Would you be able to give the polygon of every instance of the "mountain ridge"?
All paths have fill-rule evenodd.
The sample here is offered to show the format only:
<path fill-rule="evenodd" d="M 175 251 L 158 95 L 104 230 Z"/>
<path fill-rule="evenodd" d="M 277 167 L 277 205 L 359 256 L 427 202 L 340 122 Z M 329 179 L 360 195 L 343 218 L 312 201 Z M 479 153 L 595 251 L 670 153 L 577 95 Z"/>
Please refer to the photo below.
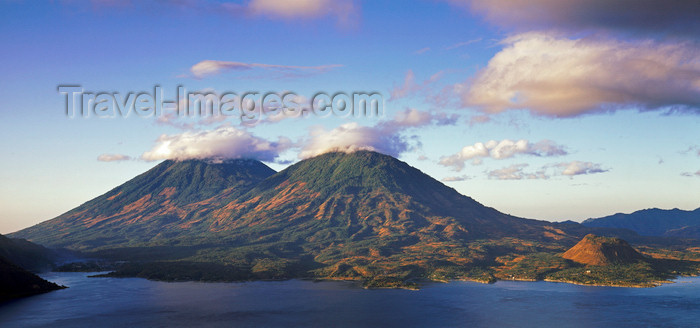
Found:
<path fill-rule="evenodd" d="M 362 207 L 385 205 L 390 202 L 396 208 L 409 206 L 411 210 L 397 213 L 383 213 L 388 216 L 394 217 L 402 214 L 428 212 L 432 215 L 458 218 L 486 216 L 492 219 L 511 220 L 526 222 L 537 222 L 510 216 L 485 206 L 445 185 L 405 163 L 389 156 L 367 151 L 359 151 L 348 154 L 337 152 L 328 153 L 297 163 L 265 180 L 235 201 L 226 205 L 217 215 L 229 218 L 249 214 L 258 214 L 264 209 L 259 207 L 262 202 L 283 203 L 288 201 L 298 201 L 298 197 L 292 200 L 285 196 L 294 194 L 307 198 L 308 207 L 299 209 L 308 211 L 301 215 L 298 210 L 293 213 L 275 213 L 276 216 L 287 215 L 312 217 L 322 217 L 332 213 L 322 213 L 325 208 L 347 207 L 347 202 L 359 201 L 367 205 Z M 359 213 L 360 216 L 369 216 L 371 213 Z M 324 199 L 321 204 L 316 199 Z M 397 197 L 389 197 L 385 195 L 393 195 Z"/>
<path fill-rule="evenodd" d="M 643 236 L 656 236 L 679 237 L 700 239 L 700 208 L 691 211 L 687 211 L 678 209 L 665 210 L 656 208 L 652 208 L 633 212 L 628 214 L 618 213 L 608 216 L 588 219 L 582 222 L 583 225 L 588 227 L 621 228 L 632 230 Z"/>
<path fill-rule="evenodd" d="M 54 263 L 54 259 L 59 255 L 54 251 L 46 248 L 40 245 L 35 244 L 23 239 L 9 238 L 0 234 L 0 256 L 20 267 L 26 270 L 34 272 L 40 272 L 50 270 Z"/>
<path fill-rule="evenodd" d="M 43 293 L 59 289 L 64 288 L 41 278 L 30 271 L 38 271 L 46 268 L 52 266 L 51 251 L 43 247 L 31 243 L 25 240 L 11 239 L 0 234 L 0 302 L 11 299 Z"/>
<path fill-rule="evenodd" d="M 310 278 L 363 280 L 367 286 L 404 286 L 420 279 L 434 280 L 465 279 L 491 281 L 513 270 L 531 270 L 540 266 L 538 260 L 562 262 L 551 254 L 564 252 L 592 231 L 614 234 L 617 230 L 594 228 L 514 217 L 485 206 L 447 186 L 404 162 L 390 156 L 368 151 L 357 151 L 352 153 L 332 152 L 303 160 L 277 173 L 264 170 L 231 182 L 214 173 L 218 193 L 201 195 L 178 203 L 177 193 L 183 186 L 173 186 L 166 182 L 197 181 L 193 190 L 200 190 L 209 166 L 218 164 L 204 161 L 172 164 L 183 169 L 168 171 L 169 177 L 162 177 L 162 163 L 140 176 L 154 176 L 159 179 L 133 179 L 94 200 L 87 206 L 92 212 L 79 208 L 70 213 L 80 213 L 78 217 L 60 217 L 18 232 L 15 236 L 82 251 L 91 256 L 128 263 L 109 275 L 172 280 L 204 279 L 211 280 Z M 533 266 L 518 266 L 518 260 L 534 253 L 545 253 L 550 255 L 531 259 Z M 129 201 L 114 205 L 108 202 L 120 199 L 119 191 L 135 190 Z M 236 168 L 246 171 L 255 161 Z M 162 216 L 165 210 L 171 210 L 178 215 Z M 141 180 L 153 183 L 145 187 Z M 621 229 L 619 233 L 635 233 Z"/>
<path fill-rule="evenodd" d="M 243 159 L 211 163 L 203 160 L 166 161 L 99 196 L 55 218 L 17 232 L 10 235 L 30 239 L 35 242 L 55 247 L 65 247 L 80 239 L 84 245 L 72 249 L 90 249 L 104 242 L 110 242 L 130 243 L 132 238 L 135 242 L 147 242 L 152 239 L 167 238 L 178 233 L 178 225 L 195 224 L 200 211 L 212 203 L 231 197 L 236 197 L 246 191 L 258 182 L 275 172 L 259 161 Z M 113 229 L 112 233 L 102 233 L 96 228 Z"/>

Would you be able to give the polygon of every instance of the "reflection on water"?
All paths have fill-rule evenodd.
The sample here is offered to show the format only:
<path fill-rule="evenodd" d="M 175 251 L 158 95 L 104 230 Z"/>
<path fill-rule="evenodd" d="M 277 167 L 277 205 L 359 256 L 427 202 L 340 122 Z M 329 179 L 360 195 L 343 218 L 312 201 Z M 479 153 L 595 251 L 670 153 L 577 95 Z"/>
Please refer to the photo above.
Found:
<path fill-rule="evenodd" d="M 85 273 L 49 273 L 43 277 L 71 288 L 6 303 L 0 305 L 0 327 L 189 327 L 196 326 L 219 327 L 518 327 L 641 327 L 695 327 L 700 321 L 700 278 L 681 278 L 679 283 L 644 289 L 634 288 L 590 287 L 548 282 L 499 282 L 493 285 L 465 282 L 426 285 L 420 291 L 398 290 L 364 290 L 351 283 L 301 281 L 229 283 L 173 283 L 155 282 L 139 279 L 87 278 Z"/>

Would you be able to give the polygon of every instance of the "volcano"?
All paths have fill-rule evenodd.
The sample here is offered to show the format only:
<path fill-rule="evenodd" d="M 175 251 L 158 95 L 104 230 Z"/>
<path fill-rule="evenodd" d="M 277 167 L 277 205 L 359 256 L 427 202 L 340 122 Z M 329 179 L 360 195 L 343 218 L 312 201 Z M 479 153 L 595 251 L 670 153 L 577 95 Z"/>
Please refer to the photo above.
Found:
<path fill-rule="evenodd" d="M 239 197 L 276 171 L 258 161 L 245 159 L 218 161 L 192 160 L 180 161 L 167 160 L 151 169 L 102 195 L 79 206 L 53 219 L 12 234 L 15 237 L 24 238 L 49 247 L 63 247 L 75 250 L 91 250 L 97 247 L 147 243 L 196 232 L 197 224 L 227 199 Z"/>
<path fill-rule="evenodd" d="M 130 268 L 131 275 L 163 270 L 165 261 L 179 266 L 169 272 L 185 271 L 177 279 L 203 275 L 202 271 L 192 272 L 199 263 L 217 264 L 223 273 L 230 267 L 237 267 L 235 277 L 312 277 L 360 279 L 381 276 L 405 280 L 414 277 L 459 277 L 495 264 L 498 257 L 507 254 L 540 251 L 564 251 L 581 238 L 581 227 L 513 217 L 481 204 L 393 157 L 369 151 L 358 151 L 353 153 L 334 152 L 301 161 L 277 173 L 258 161 L 244 160 L 217 162 L 194 160 L 178 162 L 167 161 L 118 187 L 58 217 L 12 234 L 47 246 L 68 248 L 118 260 L 157 263 L 157 269 Z"/>

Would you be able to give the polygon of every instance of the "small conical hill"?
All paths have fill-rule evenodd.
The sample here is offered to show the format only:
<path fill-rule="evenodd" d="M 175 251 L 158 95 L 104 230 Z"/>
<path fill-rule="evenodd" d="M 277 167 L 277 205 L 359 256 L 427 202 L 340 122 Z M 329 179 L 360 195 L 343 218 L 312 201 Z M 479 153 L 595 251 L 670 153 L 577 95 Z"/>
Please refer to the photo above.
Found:
<path fill-rule="evenodd" d="M 630 246 L 627 242 L 621 239 L 612 237 L 603 237 L 590 234 L 585 236 L 582 240 L 562 255 L 565 258 L 580 263 L 588 265 L 601 266 L 616 264 L 627 264 L 636 262 L 645 259 L 643 255 Z"/>

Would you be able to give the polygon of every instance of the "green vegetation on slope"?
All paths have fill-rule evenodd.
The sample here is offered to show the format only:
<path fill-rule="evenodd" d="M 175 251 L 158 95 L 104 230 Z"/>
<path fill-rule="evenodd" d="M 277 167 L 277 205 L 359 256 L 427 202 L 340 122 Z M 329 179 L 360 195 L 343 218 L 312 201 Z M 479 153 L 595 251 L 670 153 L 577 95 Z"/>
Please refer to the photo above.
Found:
<path fill-rule="evenodd" d="M 263 169 L 248 171 L 263 164 L 254 161 L 229 163 L 225 166 L 199 161 L 165 163 L 66 214 L 15 234 L 52 245 L 79 250 L 93 257 L 129 262 L 114 271 L 113 276 L 136 276 L 166 280 L 230 280 L 304 278 L 364 280 L 367 286 L 411 286 L 422 280 L 470 279 L 487 282 L 512 276 L 541 280 L 555 271 L 569 269 L 569 263 L 552 255 L 563 253 L 593 229 L 574 224 L 560 224 L 513 217 L 484 206 L 395 158 L 368 151 L 352 153 L 330 153 L 302 161 L 276 174 Z M 204 187 L 202 183 L 221 183 L 215 188 Z"/>
<path fill-rule="evenodd" d="M 76 250 L 91 250 L 104 246 L 113 247 L 119 245 L 146 245 L 153 241 L 161 241 L 184 235 L 190 236 L 207 229 L 199 224 L 209 217 L 211 211 L 220 206 L 226 199 L 235 198 L 249 190 L 255 185 L 275 172 L 259 161 L 242 159 L 220 162 L 211 162 L 199 160 L 177 161 L 164 161 L 152 169 L 138 176 L 102 195 L 56 218 L 12 234 L 15 237 L 25 238 L 37 243 L 51 247 L 64 247 Z"/>

